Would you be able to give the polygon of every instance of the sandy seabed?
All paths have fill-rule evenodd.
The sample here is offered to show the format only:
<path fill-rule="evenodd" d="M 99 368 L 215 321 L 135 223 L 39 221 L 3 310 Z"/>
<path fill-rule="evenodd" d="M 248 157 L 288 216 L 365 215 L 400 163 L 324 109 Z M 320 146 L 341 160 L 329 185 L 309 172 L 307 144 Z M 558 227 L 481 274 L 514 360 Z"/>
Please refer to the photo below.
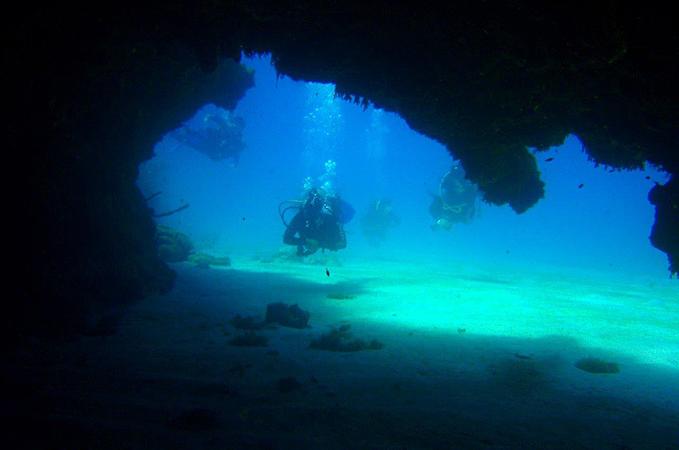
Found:
<path fill-rule="evenodd" d="M 18 441 L 27 447 L 76 448 L 374 449 L 517 448 L 610 449 L 679 448 L 679 290 L 676 280 L 657 282 L 575 273 L 447 268 L 380 261 L 329 266 L 329 277 L 325 266 L 235 258 L 231 268 L 200 269 L 189 264 L 175 264 L 178 276 L 175 288 L 167 295 L 149 298 L 127 309 L 114 336 L 85 337 L 68 343 L 33 341 L 8 368 L 13 377 L 24 380 L 30 401 L 14 406 L 23 419 Z M 308 328 L 266 327 L 255 332 L 267 339 L 266 347 L 231 346 L 230 340 L 244 333 L 229 322 L 236 314 L 263 319 L 268 302 L 295 303 L 312 314 Z M 383 349 L 352 352 L 333 352 L 309 348 L 310 342 L 335 327 L 349 324 L 352 337 L 383 342 Z M 576 361 L 587 356 L 617 363 L 620 373 L 594 374 L 575 368 Z"/>

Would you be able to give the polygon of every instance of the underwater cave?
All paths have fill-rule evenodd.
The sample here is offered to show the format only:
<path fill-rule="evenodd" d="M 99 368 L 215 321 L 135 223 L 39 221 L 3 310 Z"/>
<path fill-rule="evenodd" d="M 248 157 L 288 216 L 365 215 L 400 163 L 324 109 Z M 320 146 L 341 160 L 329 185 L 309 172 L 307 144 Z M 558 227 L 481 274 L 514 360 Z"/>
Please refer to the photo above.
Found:
<path fill-rule="evenodd" d="M 161 7 L 78 9 L 40 7 L 18 13 L 9 29 L 9 145 L 27 170 L 18 195 L 9 200 L 19 219 L 12 222 L 15 291 L 5 315 L 8 349 L 4 379 L 10 393 L 5 409 L 12 448 L 671 448 L 679 443 L 679 288 L 675 277 L 679 255 L 678 124 L 679 37 L 662 11 L 608 4 L 592 6 L 586 15 L 572 7 L 519 3 L 450 6 L 437 10 L 372 2 L 359 6 L 290 2 L 267 5 L 257 2 L 169 3 Z"/>

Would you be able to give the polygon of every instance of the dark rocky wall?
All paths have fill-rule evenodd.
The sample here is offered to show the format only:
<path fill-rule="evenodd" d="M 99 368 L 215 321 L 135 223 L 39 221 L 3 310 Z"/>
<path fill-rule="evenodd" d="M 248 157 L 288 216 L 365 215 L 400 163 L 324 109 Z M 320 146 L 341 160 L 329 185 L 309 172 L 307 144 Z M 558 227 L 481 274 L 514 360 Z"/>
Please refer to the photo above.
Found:
<path fill-rule="evenodd" d="M 153 147 L 162 135 L 193 115 L 204 103 L 213 102 L 231 109 L 253 83 L 252 74 L 231 59 L 205 69 L 190 44 L 166 34 L 161 25 L 135 20 L 151 16 L 121 17 L 106 11 L 96 14 L 79 11 L 81 18 L 56 11 L 36 11 L 16 26 L 12 37 L 10 86 L 9 133 L 12 152 L 21 158 L 16 170 L 26 179 L 8 186 L 16 204 L 17 218 L 11 235 L 22 239 L 10 243 L 15 255 L 12 261 L 21 282 L 10 306 L 17 314 L 7 314 L 7 329 L 40 334 L 106 333 L 99 321 L 103 319 L 109 329 L 121 305 L 149 294 L 166 291 L 172 286 L 174 274 L 158 257 L 152 215 L 136 185 L 138 164 L 152 156 Z"/>
<path fill-rule="evenodd" d="M 669 271 L 675 274 L 679 272 L 679 180 L 676 175 L 666 185 L 656 185 L 649 194 L 649 201 L 656 206 L 655 220 L 650 238 L 651 242 L 656 248 L 663 249 L 668 255 L 670 266 Z"/>
<path fill-rule="evenodd" d="M 463 164 L 469 177 L 479 185 L 489 203 L 510 204 L 518 213 L 526 210 L 543 196 L 543 185 L 528 146 L 543 149 L 561 143 L 569 132 L 580 136 L 592 160 L 618 168 L 636 168 L 648 161 L 672 173 L 672 182 L 655 189 L 650 197 L 658 209 L 651 242 L 669 255 L 674 273 L 679 255 L 677 244 L 679 144 L 679 40 L 670 12 L 644 5 L 631 9 L 613 1 L 583 5 L 524 1 L 495 3 L 479 1 L 459 2 L 437 9 L 426 3 L 372 2 L 355 3 L 295 1 L 261 2 L 167 2 L 161 5 L 76 8 L 32 6 L 30 11 L 16 12 L 7 22 L 4 56 L 8 150 L 22 160 L 15 166 L 24 183 L 10 186 L 8 205 L 18 212 L 10 230 L 18 275 L 33 281 L 18 286 L 15 304 L 21 305 L 20 321 L 10 320 L 10 327 L 33 321 L 36 329 L 54 321 L 34 321 L 36 310 L 71 317 L 75 329 L 92 305 L 105 305 L 169 288 L 173 275 L 156 258 L 150 214 L 134 184 L 138 163 L 149 157 L 158 138 L 208 101 L 232 108 L 251 82 L 251 76 L 234 64 L 218 64 L 226 58 L 238 58 L 241 52 L 271 52 L 279 72 L 298 79 L 336 82 L 339 94 L 399 113 L 415 129 L 444 143 Z"/>

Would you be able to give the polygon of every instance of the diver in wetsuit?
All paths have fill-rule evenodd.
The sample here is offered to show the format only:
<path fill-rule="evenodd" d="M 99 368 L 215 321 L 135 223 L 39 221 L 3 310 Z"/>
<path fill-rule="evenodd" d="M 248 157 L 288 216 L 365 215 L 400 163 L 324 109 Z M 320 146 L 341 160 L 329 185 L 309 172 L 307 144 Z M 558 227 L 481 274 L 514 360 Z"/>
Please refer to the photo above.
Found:
<path fill-rule="evenodd" d="M 443 229 L 449 231 L 454 223 L 468 223 L 474 216 L 476 209 L 476 199 L 478 195 L 478 190 L 476 186 L 465 178 L 464 170 L 459 166 L 455 165 L 449 172 L 444 175 L 441 181 L 439 189 L 439 195 L 433 195 L 432 203 L 430 204 L 429 211 L 434 220 L 432 227 L 433 230 Z"/>
<path fill-rule="evenodd" d="M 306 256 L 315 253 L 319 248 L 335 251 L 346 247 L 346 237 L 342 223 L 342 207 L 347 204 L 343 202 L 336 196 L 324 196 L 316 188 L 310 190 L 305 201 L 286 228 L 283 238 L 285 244 L 297 246 L 297 255 Z"/>

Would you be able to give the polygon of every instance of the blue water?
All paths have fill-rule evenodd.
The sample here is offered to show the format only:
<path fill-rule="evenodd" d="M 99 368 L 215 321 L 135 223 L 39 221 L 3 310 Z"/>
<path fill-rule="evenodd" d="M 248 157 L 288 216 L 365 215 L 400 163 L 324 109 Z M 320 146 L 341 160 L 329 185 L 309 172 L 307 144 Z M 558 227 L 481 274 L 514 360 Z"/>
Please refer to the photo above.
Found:
<path fill-rule="evenodd" d="M 334 98 L 334 86 L 279 78 L 267 57 L 242 60 L 255 72 L 255 83 L 230 114 L 244 119 L 241 157 L 216 161 L 168 135 L 155 147 L 155 157 L 140 167 L 139 184 L 149 204 L 157 215 L 188 204 L 187 208 L 156 220 L 189 235 L 197 251 L 231 258 L 231 266 L 206 268 L 187 262 L 171 264 L 178 277 L 171 293 L 150 297 L 129 310 L 118 335 L 109 341 L 90 341 L 85 351 L 99 356 L 101 374 L 127 368 L 130 380 L 127 404 L 116 398 L 110 410 L 132 422 L 156 410 L 179 417 L 197 407 L 213 419 L 211 441 L 199 433 L 170 432 L 163 438 L 184 448 L 212 442 L 214 447 L 255 448 L 677 448 L 679 433 L 679 286 L 668 278 L 667 257 L 648 242 L 655 212 L 646 197 L 653 184 L 667 181 L 665 174 L 651 167 L 635 171 L 612 171 L 589 162 L 576 136 L 569 136 L 562 146 L 535 154 L 546 189 L 545 198 L 523 214 L 479 201 L 476 217 L 449 230 L 431 230 L 430 201 L 455 160 L 443 145 L 414 131 L 398 115 Z M 319 185 L 331 179 L 333 189 L 357 211 L 346 227 L 347 247 L 335 253 L 319 253 L 302 261 L 293 257 L 296 248 L 282 244 L 285 227 L 277 211 L 281 202 L 303 198 L 306 181 Z M 259 324 L 272 302 L 294 304 L 308 312 L 308 328 L 264 326 L 251 336 L 232 319 L 238 315 Z M 375 200 L 388 197 L 400 221 L 377 247 L 363 232 L 360 221 Z M 313 347 L 312 343 L 341 329 L 378 346 L 353 353 Z M 219 109 L 208 104 L 184 125 L 199 128 Z M 91 387 L 95 399 L 108 396 L 109 382 Z M 255 336 L 261 347 L 237 344 Z M 280 384 L 293 379 L 290 391 Z M 587 367 L 583 360 L 606 366 Z"/>
<path fill-rule="evenodd" d="M 480 202 L 476 219 L 467 224 L 457 224 L 449 232 L 431 230 L 432 219 L 428 212 L 430 193 L 437 192 L 440 179 L 449 169 L 454 160 L 443 145 L 410 129 L 398 115 L 335 98 L 333 85 L 294 81 L 286 77 L 278 77 L 267 56 L 243 59 L 243 64 L 255 70 L 255 87 L 248 91 L 233 112 L 245 120 L 243 137 L 246 147 L 237 163 L 227 160 L 216 162 L 168 137 L 156 145 L 154 158 L 140 167 L 139 184 L 145 195 L 163 191 L 148 204 L 157 212 L 168 211 L 188 202 L 188 209 L 157 221 L 188 233 L 199 250 L 228 255 L 247 255 L 277 251 L 282 245 L 284 227 L 277 213 L 280 201 L 302 198 L 304 178 L 311 177 L 316 181 L 323 175 L 325 161 L 336 161 L 335 189 L 358 211 L 355 219 L 346 226 L 348 246 L 337 255 L 347 261 L 385 259 L 418 263 L 508 266 L 592 271 L 653 278 L 667 278 L 667 257 L 648 242 L 655 211 L 646 198 L 654 183 L 664 183 L 667 175 L 651 167 L 635 171 L 612 171 L 589 162 L 576 136 L 569 136 L 562 146 L 535 154 L 546 189 L 545 198 L 524 214 L 516 214 L 507 206 L 500 207 Z M 378 248 L 370 244 L 361 231 L 360 218 L 375 199 L 388 197 L 401 220 Z M 195 124 L 216 107 L 208 105 L 187 123 Z"/>

